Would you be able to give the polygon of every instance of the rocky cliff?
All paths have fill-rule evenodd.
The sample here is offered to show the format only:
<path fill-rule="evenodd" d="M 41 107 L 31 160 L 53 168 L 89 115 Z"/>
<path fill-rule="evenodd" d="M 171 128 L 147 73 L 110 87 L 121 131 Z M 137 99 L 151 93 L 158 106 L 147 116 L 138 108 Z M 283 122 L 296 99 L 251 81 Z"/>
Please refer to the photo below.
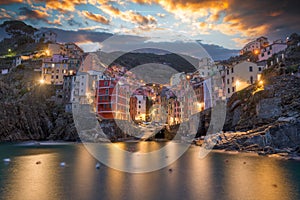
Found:
<path fill-rule="evenodd" d="M 285 153 L 291 155 L 300 154 L 300 82 L 300 78 L 293 75 L 276 75 L 272 74 L 272 76 L 264 76 L 264 90 L 259 90 L 258 85 L 253 85 L 235 94 L 229 99 L 227 107 L 227 115 L 224 127 L 224 132 L 211 136 L 207 142 L 207 146 L 216 143 L 215 148 L 220 149 L 247 151 L 255 151 L 262 154 Z"/>
<path fill-rule="evenodd" d="M 40 77 L 39 73 L 35 72 L 31 69 L 25 69 L 20 66 L 11 73 L 6 75 L 0 75 L 0 128 L 0 141 L 11 141 L 34 140 L 66 140 L 75 141 L 77 138 L 76 130 L 73 123 L 72 114 L 65 113 L 63 107 L 55 102 L 53 98 L 55 94 L 55 90 L 54 86 L 40 85 L 38 81 Z"/>

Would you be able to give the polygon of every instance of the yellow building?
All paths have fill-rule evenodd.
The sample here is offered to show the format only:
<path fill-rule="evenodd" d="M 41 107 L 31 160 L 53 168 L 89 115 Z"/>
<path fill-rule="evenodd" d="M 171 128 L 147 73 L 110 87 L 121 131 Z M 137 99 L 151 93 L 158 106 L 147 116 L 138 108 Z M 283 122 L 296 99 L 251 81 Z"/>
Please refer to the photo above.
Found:
<path fill-rule="evenodd" d="M 260 80 L 261 73 L 264 67 L 260 66 L 259 66 L 255 63 L 247 61 L 241 61 L 225 69 L 225 88 L 226 98 L 230 98 L 232 94 L 245 88 L 252 84 L 256 83 L 255 82 Z"/>
<path fill-rule="evenodd" d="M 65 57 L 61 55 L 53 55 L 53 57 L 45 58 L 43 59 L 42 68 L 42 75 L 41 80 L 46 84 L 62 85 L 64 79 L 62 78 L 66 75 L 72 75 L 74 71 L 73 70 L 69 70 L 69 67 L 68 58 Z"/>

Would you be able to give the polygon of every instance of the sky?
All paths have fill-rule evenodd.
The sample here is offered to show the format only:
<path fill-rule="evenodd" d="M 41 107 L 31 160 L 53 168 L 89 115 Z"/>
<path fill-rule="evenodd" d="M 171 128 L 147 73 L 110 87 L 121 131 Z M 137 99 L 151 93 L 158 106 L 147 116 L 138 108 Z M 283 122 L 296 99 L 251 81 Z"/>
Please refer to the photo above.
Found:
<path fill-rule="evenodd" d="M 13 19 L 23 21 L 38 28 L 46 27 L 69 31 L 102 32 L 106 32 L 116 34 L 124 34 L 150 38 L 154 40 L 170 41 L 182 37 L 194 40 L 201 40 L 202 43 L 218 45 L 225 48 L 232 49 L 240 49 L 244 45 L 251 40 L 261 36 L 266 36 L 271 40 L 284 39 L 292 33 L 295 32 L 299 33 L 300 27 L 299 19 L 300 15 L 299 9 L 300 5 L 299 0 L 287 0 L 283 1 L 273 0 L 226 0 L 222 1 L 200 0 L 60 0 L 48 0 L 44 1 L 40 0 L 0 0 L 0 22 Z M 93 40 L 89 38 L 82 38 L 80 42 L 82 46 L 92 44 Z"/>

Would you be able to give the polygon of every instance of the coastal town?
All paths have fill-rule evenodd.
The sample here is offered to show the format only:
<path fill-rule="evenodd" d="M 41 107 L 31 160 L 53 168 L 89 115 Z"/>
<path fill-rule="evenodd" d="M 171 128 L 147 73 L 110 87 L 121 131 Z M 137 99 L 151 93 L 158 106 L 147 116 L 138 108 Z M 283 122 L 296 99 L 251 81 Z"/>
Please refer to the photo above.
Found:
<path fill-rule="evenodd" d="M 100 199 L 161 200 L 300 200 L 300 72 L 300 1 L 294 0 L 279 1 L 269 0 L 260 1 L 162 0 L 12 0 L 1 0 L 0 5 L 0 199 L 42 200 L 49 199 L 96 200 Z"/>
<path fill-rule="evenodd" d="M 167 83 L 146 82 L 127 68 L 118 64 L 105 64 L 101 59 L 102 52 L 86 53 L 75 43 L 57 43 L 57 34 L 51 31 L 36 31 L 32 36 L 34 43 L 43 45 L 45 47 L 38 51 L 15 54 L 13 49 L 8 49 L 7 54 L 1 57 L 0 68 L 2 76 L 13 72 L 13 68 L 28 68 L 41 75 L 35 84 L 44 85 L 52 85 L 55 89 L 55 95 L 52 99 L 65 107 L 65 112 L 72 113 L 72 109 L 79 105 L 86 104 L 92 105 L 99 121 L 121 120 L 130 121 L 143 126 L 151 125 L 165 127 L 170 130 L 177 125 L 190 121 L 189 131 L 193 130 L 192 126 L 193 122 L 192 118 L 196 114 L 212 108 L 220 101 L 226 101 L 235 93 L 251 85 L 258 85 L 257 92 L 264 89 L 263 71 L 274 65 L 285 61 L 285 50 L 291 42 L 289 38 L 270 41 L 265 37 L 260 37 L 246 44 L 240 51 L 240 55 L 225 61 L 214 61 L 209 57 L 200 58 L 194 72 L 179 72 L 172 75 Z M 213 78 L 219 77 L 219 84 Z M 295 73 L 299 73 L 299 68 Z"/>

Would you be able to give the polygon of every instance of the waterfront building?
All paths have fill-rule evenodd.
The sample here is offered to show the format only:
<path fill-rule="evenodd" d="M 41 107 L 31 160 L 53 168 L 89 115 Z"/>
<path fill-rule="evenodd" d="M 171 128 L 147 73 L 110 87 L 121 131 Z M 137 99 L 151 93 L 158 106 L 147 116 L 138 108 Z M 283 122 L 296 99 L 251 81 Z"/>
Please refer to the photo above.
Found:
<path fill-rule="evenodd" d="M 108 77 L 104 77 L 97 82 L 96 97 L 96 109 L 98 116 L 102 118 L 103 119 L 113 119 L 128 120 L 130 116 L 129 111 L 129 105 L 130 97 L 128 92 L 130 87 L 126 84 L 117 83 L 117 80 L 113 78 Z"/>

